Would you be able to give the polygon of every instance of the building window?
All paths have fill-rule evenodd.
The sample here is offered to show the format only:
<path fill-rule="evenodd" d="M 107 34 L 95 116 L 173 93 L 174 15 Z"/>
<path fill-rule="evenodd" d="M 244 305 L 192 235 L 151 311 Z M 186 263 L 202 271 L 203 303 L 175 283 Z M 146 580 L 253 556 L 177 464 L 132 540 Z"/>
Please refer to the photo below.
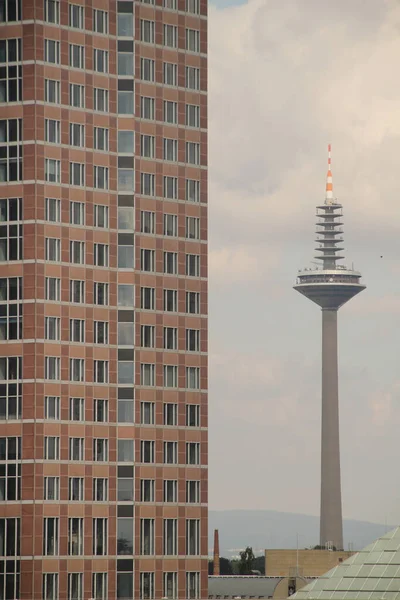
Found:
<path fill-rule="evenodd" d="M 58 545 L 59 547 L 59 519 L 55 517 L 45 517 L 43 521 L 43 556 L 57 556 L 59 552 Z"/>
<path fill-rule="evenodd" d="M 194 480 L 189 480 L 187 481 L 186 482 L 186 502 L 189 503 L 200 503 L 200 481 Z"/>
<path fill-rule="evenodd" d="M 199 143 L 191 142 L 186 142 L 186 160 L 187 164 L 200 165 L 200 145 Z"/>
<path fill-rule="evenodd" d="M 0 357 L 0 381 L 11 380 L 15 380 L 22 379 L 22 357 L 17 357 L 12 356 L 8 357 Z"/>
<path fill-rule="evenodd" d="M 118 130 L 118 153 L 129 154 L 135 154 L 134 132 L 126 130 Z"/>
<path fill-rule="evenodd" d="M 171 519 L 167 518 L 169 519 L 164 519 L 164 555 L 173 556 L 177 555 L 177 533 L 178 523 L 177 519 Z"/>
<path fill-rule="evenodd" d="M 84 293 L 85 287 L 85 282 L 81 280 L 70 280 L 70 292 L 69 301 L 73 303 L 85 303 L 85 297 Z"/>
<path fill-rule="evenodd" d="M 75 225 L 85 225 L 85 204 L 82 202 L 75 202 L 71 201 L 70 204 L 69 218 L 70 224 Z"/>
<path fill-rule="evenodd" d="M 178 234 L 178 216 L 173 214 L 164 214 L 164 227 L 163 234 L 166 236 L 171 236 L 176 237 Z"/>
<path fill-rule="evenodd" d="M 186 12 L 194 14 L 200 14 L 200 0 L 186 0 Z"/>
<path fill-rule="evenodd" d="M 178 339 L 177 328 L 169 327 L 165 327 L 164 330 L 164 349 L 169 350 L 176 350 L 178 349 L 178 345 L 177 340 Z"/>
<path fill-rule="evenodd" d="M 48 477 L 44 477 L 44 500 L 51 501 L 58 501 L 59 499 L 60 481 L 59 477 L 50 476 Z"/>
<path fill-rule="evenodd" d="M 85 104 L 85 87 L 82 85 L 69 83 L 69 103 L 71 107 L 80 108 L 84 108 Z"/>
<path fill-rule="evenodd" d="M 190 29 L 186 29 L 186 50 L 193 52 L 200 52 L 200 32 L 197 30 Z"/>
<path fill-rule="evenodd" d="M 173 441 L 166 441 L 168 442 L 164 442 L 164 463 L 167 464 L 177 464 L 178 462 L 178 446 L 177 442 Z"/>
<path fill-rule="evenodd" d="M 155 81 L 155 62 L 153 59 L 145 58 L 141 58 L 141 77 L 142 81 L 153 82 Z"/>
<path fill-rule="evenodd" d="M 84 438 L 79 438 L 73 437 L 69 439 L 69 461 L 84 461 Z"/>
<path fill-rule="evenodd" d="M 151 479 L 142 479 L 140 482 L 140 502 L 155 502 L 155 480 Z"/>
<path fill-rule="evenodd" d="M 178 308 L 178 303 L 177 290 L 165 289 L 164 292 L 164 308 L 163 306 L 164 311 L 169 312 L 177 312 Z"/>
<path fill-rule="evenodd" d="M 178 386 L 178 367 L 174 365 L 164 365 L 164 387 L 173 388 L 179 387 Z"/>
<path fill-rule="evenodd" d="M 189 89 L 199 91 L 200 89 L 200 69 L 195 67 L 185 66 L 185 72 L 186 88 Z"/>
<path fill-rule="evenodd" d="M 186 388 L 189 389 L 200 389 L 200 369 L 197 367 L 186 367 Z"/>
<path fill-rule="evenodd" d="M 143 233 L 154 234 L 155 230 L 155 213 L 150 211 L 141 211 L 141 233 Z"/>
<path fill-rule="evenodd" d="M 85 50 L 84 46 L 75 44 L 69 44 L 69 66 L 74 68 L 83 69 L 85 68 Z"/>
<path fill-rule="evenodd" d="M 83 29 L 84 27 L 84 6 L 81 5 L 69 4 L 69 26 L 74 28 Z"/>
<path fill-rule="evenodd" d="M 85 146 L 85 129 L 83 124 L 75 123 L 70 123 L 69 128 L 69 145 L 82 148 Z"/>
<path fill-rule="evenodd" d="M 92 594 L 93 600 L 106 600 L 109 598 L 108 593 L 108 585 L 107 587 L 108 579 L 108 574 L 105 572 L 101 572 L 97 573 L 92 573 Z M 105 12 L 103 11 L 93 11 L 96 12 Z"/>
<path fill-rule="evenodd" d="M 74 264 L 84 264 L 85 260 L 85 243 L 81 241 L 70 240 L 70 262 Z"/>
<path fill-rule="evenodd" d="M 22 60 L 21 45 L 21 39 L 4 39 L 0 41 L 0 64 L 7 64 L 0 69 L 0 103 L 22 101 L 22 66 L 15 64 Z M 0 6 L 0 16 L 1 14 L 1 4 Z"/>
<path fill-rule="evenodd" d="M 130 115 L 134 114 L 134 95 L 133 91 L 118 91 L 117 100 L 117 110 L 119 114 L 125 114 Z"/>
<path fill-rule="evenodd" d="M 109 373 L 109 365 L 108 361 L 100 360 L 94 360 L 94 383 L 108 383 Z"/>
<path fill-rule="evenodd" d="M 134 346 L 135 338 L 135 332 L 134 323 L 130 322 L 118 322 L 118 346 Z"/>
<path fill-rule="evenodd" d="M 56 317 L 45 317 L 45 340 L 60 340 L 60 318 Z M 1 326 L 1 318 L 0 320 L 0 328 Z M 1 339 L 1 334 L 0 337 Z"/>
<path fill-rule="evenodd" d="M 141 450 L 140 459 L 142 463 L 154 463 L 155 461 L 155 442 L 150 440 L 141 440 Z"/>
<path fill-rule="evenodd" d="M 164 502 L 172 503 L 176 503 L 177 501 L 177 480 L 164 480 L 164 494 L 163 498 Z"/>
<path fill-rule="evenodd" d="M 200 256 L 198 255 L 190 254 L 186 254 L 186 275 L 188 276 L 195 277 L 199 277 L 200 275 Z"/>
<path fill-rule="evenodd" d="M 121 205 L 118 209 L 118 229 L 123 230 L 128 230 L 133 231 L 135 228 L 135 212 L 133 207 L 121 207 Z"/>
<path fill-rule="evenodd" d="M 200 572 L 186 572 L 186 598 L 189 600 L 200 599 Z"/>
<path fill-rule="evenodd" d="M 151 135 L 141 135 L 140 140 L 141 152 L 141 156 L 147 158 L 154 158 L 155 156 L 155 137 Z"/>
<path fill-rule="evenodd" d="M 175 10 L 177 9 L 177 4 L 176 0 L 163 0 L 163 6 L 168 9 Z"/>
<path fill-rule="evenodd" d="M 59 596 L 58 587 L 58 573 L 43 573 L 43 598 L 46 600 L 58 600 Z"/>
<path fill-rule="evenodd" d="M 119 439 L 117 442 L 117 462 L 134 462 L 134 441 L 129 439 Z"/>
<path fill-rule="evenodd" d="M 155 99 L 151 97 L 143 97 L 142 95 L 141 100 L 141 118 L 143 119 L 154 120 L 155 116 Z"/>
<path fill-rule="evenodd" d="M 94 9 L 93 12 L 93 28 L 94 32 L 104 34 L 108 34 L 108 12 L 102 10 Z M 97 600 L 97 598 L 94 599 Z"/>
<path fill-rule="evenodd" d="M 107 244 L 103 244 L 95 243 L 94 246 L 94 266 L 107 267 L 109 266 L 109 247 Z"/>
<path fill-rule="evenodd" d="M 178 254 L 175 252 L 164 252 L 164 273 L 167 274 L 171 274 L 176 275 L 177 273 L 178 258 Z"/>
<path fill-rule="evenodd" d="M 51 261 L 59 262 L 61 259 L 61 240 L 56 238 L 45 238 L 45 256 L 46 260 Z"/>
<path fill-rule="evenodd" d="M 133 478 L 118 478 L 117 483 L 117 502 L 132 502 L 134 498 L 133 483 Z"/>
<path fill-rule="evenodd" d="M 60 460 L 60 438 L 53 436 L 44 436 L 44 460 Z"/>
<path fill-rule="evenodd" d="M 128 76 L 132 77 L 134 74 L 134 57 L 133 52 L 118 52 L 118 75 L 123 76 Z"/>
<path fill-rule="evenodd" d="M 150 43 L 154 43 L 155 41 L 155 25 L 154 21 L 140 19 L 140 27 L 141 41 L 143 42 Z"/>
<path fill-rule="evenodd" d="M 51 222 L 61 222 L 61 203 L 60 199 L 52 198 L 45 198 L 45 220 Z"/>
<path fill-rule="evenodd" d="M 145 519 L 140 519 L 140 549 L 139 553 L 142 555 L 154 555 L 155 527 L 155 523 L 154 519 L 143 518 Z"/>
<path fill-rule="evenodd" d="M 108 90 L 99 88 L 94 88 L 94 110 L 101 112 L 107 112 L 108 110 L 108 101 L 109 97 L 108 94 Z"/>
<path fill-rule="evenodd" d="M 108 73 L 108 51 L 103 50 L 94 48 L 94 52 L 93 65 L 94 71 L 101 73 Z"/>
<path fill-rule="evenodd" d="M 186 217 L 186 238 L 189 239 L 199 240 L 200 238 L 200 219 L 195 217 Z"/>
<path fill-rule="evenodd" d="M 60 81 L 55 80 L 45 79 L 45 102 L 59 104 L 60 102 Z"/>
<path fill-rule="evenodd" d="M 168 47 L 172 48 L 176 48 L 177 46 L 177 37 L 178 39 L 177 31 L 177 27 L 173 25 L 170 25 L 164 24 L 163 38 L 163 44 Z"/>
<path fill-rule="evenodd" d="M 108 304 L 108 294 L 109 288 L 107 283 L 95 282 L 94 283 L 94 304 L 96 305 L 107 306 Z"/>
<path fill-rule="evenodd" d="M 200 314 L 200 294 L 197 292 L 186 292 L 186 313 L 193 314 Z"/>
<path fill-rule="evenodd" d="M 101 127 L 94 127 L 94 150 L 109 151 L 109 129 Z"/>
<path fill-rule="evenodd" d="M 175 599 L 178 597 L 177 578 L 177 572 L 164 572 L 164 581 L 163 594 L 164 598 L 171 599 Z"/>
<path fill-rule="evenodd" d="M 44 17 L 46 22 L 54 24 L 59 24 L 60 5 L 58 0 L 45 0 L 45 13 Z"/>
<path fill-rule="evenodd" d="M 84 600 L 83 577 L 83 573 L 68 573 L 68 596 L 67 600 Z"/>
<path fill-rule="evenodd" d="M 85 339 L 85 321 L 81 319 L 70 319 L 70 341 L 73 342 L 84 343 Z"/>
<path fill-rule="evenodd" d="M 192 180 L 188 179 L 186 181 L 186 200 L 192 202 L 200 202 L 200 182 L 196 180 Z"/>
<path fill-rule="evenodd" d="M 118 285 L 118 306 L 135 306 L 135 286 L 123 283 L 123 284 Z"/>
<path fill-rule="evenodd" d="M 186 329 L 186 351 L 195 352 L 199 352 L 200 350 L 200 330 L 194 329 Z"/>
<path fill-rule="evenodd" d="M 196 105 L 187 104 L 186 107 L 186 126 L 198 128 L 200 127 L 200 106 Z"/>
<path fill-rule="evenodd" d="M 118 169 L 118 191 L 124 191 L 133 192 L 135 188 L 135 184 L 134 171 L 133 169 Z"/>
<path fill-rule="evenodd" d="M 140 600 L 154 599 L 154 572 L 141 572 L 140 575 L 140 597 L 139 595 Z"/>
<path fill-rule="evenodd" d="M 108 439 L 101 438 L 93 439 L 93 455 L 94 461 L 99 462 L 104 462 L 108 461 Z"/>
<path fill-rule="evenodd" d="M 94 226 L 100 228 L 109 228 L 109 210 L 108 206 L 100 205 L 94 205 Z"/>
<path fill-rule="evenodd" d="M 186 444 L 186 464 L 189 465 L 199 465 L 200 463 L 200 443 L 190 442 Z"/>
<path fill-rule="evenodd" d="M 98 556 L 103 556 L 107 555 L 108 541 L 108 518 L 93 518 L 93 555 Z"/>
<path fill-rule="evenodd" d="M 140 407 L 141 424 L 152 425 L 156 424 L 155 423 L 155 403 L 153 402 L 141 402 Z"/>
<path fill-rule="evenodd" d="M 107 190 L 109 185 L 109 169 L 106 167 L 98 166 L 94 166 L 94 189 L 100 189 Z"/>
<path fill-rule="evenodd" d="M 108 322 L 102 321 L 94 321 L 94 343 L 97 344 L 107 344 L 109 343 L 108 338 L 108 332 L 109 328 L 108 326 Z"/>
<path fill-rule="evenodd" d="M 178 422 L 178 407 L 176 403 L 165 403 L 164 406 L 164 425 L 169 426 L 177 426 Z"/>
<path fill-rule="evenodd" d="M 141 270 L 147 272 L 154 272 L 155 270 L 155 250 L 145 249 L 141 248 Z"/>
<path fill-rule="evenodd" d="M 61 161 L 52 159 L 47 159 L 46 157 L 45 162 L 45 181 L 52 183 L 60 183 L 61 179 Z"/>
<path fill-rule="evenodd" d="M 118 361 L 118 370 L 117 368 L 118 373 L 117 378 L 119 384 L 126 385 L 134 385 L 134 361 Z"/>
<path fill-rule="evenodd" d="M 45 299 L 53 301 L 60 301 L 61 295 L 60 293 L 61 289 L 61 282 L 60 278 L 46 277 L 45 280 Z"/>
<path fill-rule="evenodd" d="M 60 357 L 45 357 L 45 380 L 60 380 Z"/>
<path fill-rule="evenodd" d="M 74 517 L 68 519 L 68 556 L 83 556 L 84 525 L 84 518 L 79 518 Z"/>
<path fill-rule="evenodd" d="M 155 327 L 150 325 L 142 325 L 141 328 L 141 346 L 145 348 L 154 348 L 155 346 Z"/>
<path fill-rule="evenodd" d="M 177 124 L 178 105 L 177 102 L 168 101 L 164 101 L 164 120 L 166 123 L 173 124 Z"/>
<path fill-rule="evenodd" d="M 78 398 L 74 397 L 69 399 L 69 419 L 72 421 L 85 421 L 84 402 L 84 398 Z"/>
<path fill-rule="evenodd" d="M 117 33 L 118 37 L 134 37 L 134 33 L 133 14 L 125 13 L 119 13 L 117 16 Z"/>
<path fill-rule="evenodd" d="M 22 146 L 22 119 L 10 119 L 8 120 L 0 120 L 0 183 L 2 183 L 22 180 L 22 157 L 23 153 Z"/>
<path fill-rule="evenodd" d="M 154 288 L 142 287 L 141 290 L 141 308 L 147 310 L 154 310 L 155 308 L 155 290 Z"/>
<path fill-rule="evenodd" d="M 84 478 L 78 477 L 69 477 L 68 487 L 69 495 L 68 497 L 69 501 L 84 501 Z"/>
<path fill-rule="evenodd" d="M 85 186 L 85 165 L 82 163 L 75 163 L 71 162 L 69 165 L 69 181 L 70 185 L 79 186 Z"/>
<path fill-rule="evenodd" d="M 2 1 L 0 5 L 0 23 L 20 21 L 22 19 L 21 0 L 8 0 L 6 1 Z"/>
<path fill-rule="evenodd" d="M 165 85 L 176 86 L 177 84 L 177 64 L 164 62 L 163 67 L 163 82 Z"/>
<path fill-rule="evenodd" d="M 61 140 L 60 135 L 60 130 L 61 122 L 57 120 L 45 119 L 45 141 L 51 143 L 60 144 Z"/>
<path fill-rule="evenodd" d="M 71 358 L 69 362 L 69 369 L 70 373 L 69 375 L 70 381 L 75 382 L 84 382 L 85 378 L 85 363 L 84 359 Z"/>
<path fill-rule="evenodd" d="M 190 556 L 195 556 L 200 555 L 200 519 L 186 519 L 186 554 Z"/>
<path fill-rule="evenodd" d="M 108 502 L 108 479 L 104 478 L 93 478 L 93 501 L 100 502 Z"/>
<path fill-rule="evenodd" d="M 49 63 L 56 64 L 60 64 L 60 42 L 55 40 L 46 39 L 44 41 L 44 61 Z"/>
<path fill-rule="evenodd" d="M 164 176 L 164 197 L 170 199 L 178 199 L 178 179 L 175 177 L 168 176 Z"/>
<path fill-rule="evenodd" d="M 108 421 L 108 400 L 104 399 L 95 399 L 94 402 L 94 421 L 104 423 Z"/>
<path fill-rule="evenodd" d="M 178 140 L 169 138 L 164 138 L 163 143 L 164 141 L 164 160 L 171 161 L 177 161 L 178 159 Z"/>
<path fill-rule="evenodd" d="M 117 518 L 117 555 L 133 555 L 133 548 L 134 544 L 133 539 L 133 518 Z M 133 591 L 132 595 L 128 595 L 127 598 L 133 598 Z"/>

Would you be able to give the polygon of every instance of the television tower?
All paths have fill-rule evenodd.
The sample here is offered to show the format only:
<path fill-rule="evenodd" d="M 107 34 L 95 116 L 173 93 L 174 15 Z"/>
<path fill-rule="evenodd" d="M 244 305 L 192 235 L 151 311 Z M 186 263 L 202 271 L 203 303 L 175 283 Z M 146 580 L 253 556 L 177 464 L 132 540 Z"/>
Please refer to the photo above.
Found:
<path fill-rule="evenodd" d="M 338 550 L 343 549 L 343 536 L 340 469 L 339 424 L 338 383 L 337 326 L 337 310 L 366 287 L 360 283 L 361 273 L 341 265 L 337 265 L 337 261 L 345 257 L 339 254 L 343 250 L 342 207 L 333 196 L 333 190 L 331 166 L 331 145 L 328 145 L 328 166 L 325 203 L 315 208 L 318 221 L 316 225 L 317 259 L 322 262 L 321 267 L 315 267 L 299 271 L 294 289 L 320 306 L 322 310 L 322 406 L 321 429 L 321 494 L 320 517 L 320 546 L 325 547 L 334 547 Z"/>

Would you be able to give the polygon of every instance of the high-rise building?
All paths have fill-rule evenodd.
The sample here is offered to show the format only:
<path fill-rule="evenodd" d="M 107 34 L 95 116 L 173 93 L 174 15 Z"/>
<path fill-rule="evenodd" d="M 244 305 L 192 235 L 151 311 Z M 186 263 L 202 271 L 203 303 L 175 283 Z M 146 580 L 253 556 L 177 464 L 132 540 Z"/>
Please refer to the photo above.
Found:
<path fill-rule="evenodd" d="M 0 5 L 0 561 L 0 598 L 7 600 L 116 600 L 207 597 L 207 16 L 207 0 L 1 0 Z"/>
<path fill-rule="evenodd" d="M 295 289 L 322 308 L 322 397 L 321 440 L 321 498 L 320 521 L 320 546 L 330 548 L 343 549 L 343 538 L 340 463 L 339 432 L 338 373 L 337 338 L 337 313 L 339 308 L 366 288 L 360 282 L 361 276 L 359 272 L 336 263 L 344 257 L 339 254 L 343 249 L 342 210 L 342 206 L 333 195 L 330 144 L 328 150 L 328 167 L 325 203 L 317 207 L 316 252 L 315 258 L 321 261 L 321 267 L 315 267 L 299 271 Z"/>

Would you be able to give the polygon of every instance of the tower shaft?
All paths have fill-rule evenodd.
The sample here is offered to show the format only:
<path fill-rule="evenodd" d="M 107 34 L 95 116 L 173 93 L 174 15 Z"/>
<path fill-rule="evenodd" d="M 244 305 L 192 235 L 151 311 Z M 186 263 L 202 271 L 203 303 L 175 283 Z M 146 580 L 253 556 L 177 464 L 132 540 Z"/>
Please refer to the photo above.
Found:
<path fill-rule="evenodd" d="M 342 511 L 341 492 L 340 461 L 339 420 L 338 375 L 337 326 L 337 309 L 322 309 L 322 406 L 321 429 L 321 496 L 320 519 L 320 545 L 323 546 L 330 541 L 337 550 L 343 549 Z"/>

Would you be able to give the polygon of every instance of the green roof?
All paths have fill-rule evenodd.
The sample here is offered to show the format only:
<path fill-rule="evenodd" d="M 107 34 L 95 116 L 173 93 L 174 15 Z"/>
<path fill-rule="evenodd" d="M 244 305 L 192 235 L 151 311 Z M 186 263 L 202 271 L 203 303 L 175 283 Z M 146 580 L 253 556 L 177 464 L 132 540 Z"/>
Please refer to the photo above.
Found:
<path fill-rule="evenodd" d="M 303 600 L 388 600 L 400 600 L 400 526 L 392 531 L 387 533 L 380 538 L 306 586 L 293 595 L 290 599 Z"/>

